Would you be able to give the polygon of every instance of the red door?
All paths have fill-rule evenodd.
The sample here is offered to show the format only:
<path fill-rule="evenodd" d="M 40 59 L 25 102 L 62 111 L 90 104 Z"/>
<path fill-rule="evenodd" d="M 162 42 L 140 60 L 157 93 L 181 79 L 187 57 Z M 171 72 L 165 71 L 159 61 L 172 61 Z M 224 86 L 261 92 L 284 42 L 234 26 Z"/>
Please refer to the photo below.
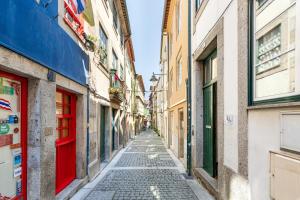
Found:
<path fill-rule="evenodd" d="M 56 95 L 56 122 L 57 126 L 56 147 L 56 193 L 60 192 L 74 180 L 76 176 L 76 96 L 68 92 L 61 90 L 57 90 Z"/>

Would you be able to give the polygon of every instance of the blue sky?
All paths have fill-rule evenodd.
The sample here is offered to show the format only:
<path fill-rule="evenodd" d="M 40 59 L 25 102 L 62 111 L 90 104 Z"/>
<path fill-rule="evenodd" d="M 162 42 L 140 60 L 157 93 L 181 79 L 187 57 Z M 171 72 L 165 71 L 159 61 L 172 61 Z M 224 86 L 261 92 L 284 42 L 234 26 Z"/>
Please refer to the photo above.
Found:
<path fill-rule="evenodd" d="M 153 72 L 159 73 L 160 46 L 161 36 L 161 29 L 163 13 L 164 0 L 126 0 L 127 4 L 132 32 L 132 36 L 136 62 L 135 61 L 136 72 L 143 75 L 143 77 L 145 84 L 145 88 L 148 92 L 151 84 L 149 81 Z M 148 97 L 150 93 L 146 93 L 146 97 Z"/>

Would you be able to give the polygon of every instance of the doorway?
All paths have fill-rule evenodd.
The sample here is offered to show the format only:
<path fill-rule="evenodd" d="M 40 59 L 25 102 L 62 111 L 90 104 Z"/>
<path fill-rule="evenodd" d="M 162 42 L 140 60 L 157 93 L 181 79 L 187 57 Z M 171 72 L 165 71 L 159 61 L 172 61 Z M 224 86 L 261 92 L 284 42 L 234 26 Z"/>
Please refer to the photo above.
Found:
<path fill-rule="evenodd" d="M 101 111 L 100 118 L 100 160 L 101 162 L 105 161 L 105 139 L 106 141 L 105 132 L 106 128 L 105 124 L 106 118 L 106 110 L 105 106 L 101 106 L 100 113 Z"/>
<path fill-rule="evenodd" d="M 112 151 L 116 150 L 116 146 L 115 145 L 117 144 L 115 140 L 117 139 L 116 134 L 117 136 L 117 121 L 116 117 L 117 111 L 116 109 L 112 109 L 112 142 L 111 140 L 112 147 Z"/>
<path fill-rule="evenodd" d="M 211 55 L 206 58 L 204 62 L 204 76 L 203 99 L 203 114 L 204 118 L 203 121 L 204 125 L 203 144 L 203 168 L 210 176 L 215 177 L 217 176 L 217 156 L 216 139 L 217 139 L 216 135 L 217 125 L 216 121 L 217 107 L 216 105 L 217 99 L 217 53 L 215 50 Z"/>
<path fill-rule="evenodd" d="M 56 126 L 57 124 L 56 133 L 56 194 L 63 190 L 67 186 L 76 178 L 76 96 L 70 93 L 63 90 L 58 89 L 56 93 Z"/>
<path fill-rule="evenodd" d="M 179 156 L 180 158 L 184 158 L 184 114 L 183 109 L 180 109 L 178 113 L 179 125 L 179 135 L 178 133 L 179 137 Z"/>

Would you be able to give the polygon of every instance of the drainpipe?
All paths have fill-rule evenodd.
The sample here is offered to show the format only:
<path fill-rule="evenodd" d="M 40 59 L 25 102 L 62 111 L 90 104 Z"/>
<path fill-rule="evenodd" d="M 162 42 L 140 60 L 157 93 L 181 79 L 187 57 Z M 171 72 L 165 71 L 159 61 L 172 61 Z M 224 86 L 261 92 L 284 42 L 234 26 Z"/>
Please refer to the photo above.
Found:
<path fill-rule="evenodd" d="M 187 93 L 187 98 L 188 102 L 187 109 L 188 116 L 187 129 L 187 172 L 188 176 L 191 176 L 192 162 L 191 153 L 192 149 L 191 142 L 191 117 L 192 113 L 191 108 L 191 79 L 192 81 L 191 74 L 192 61 L 191 52 L 191 0 L 188 0 L 188 74 Z"/>
<path fill-rule="evenodd" d="M 87 133 L 86 138 L 87 136 L 87 151 L 86 166 L 87 164 L 86 169 L 86 173 L 88 177 L 89 175 L 89 168 L 88 170 L 89 166 L 88 168 L 89 164 L 89 147 L 90 149 L 89 144 L 90 144 L 89 131 L 89 122 L 90 117 L 89 115 L 90 111 L 89 106 L 90 108 L 89 98 L 90 100 L 90 92 L 89 87 L 88 85 L 87 92 Z"/>

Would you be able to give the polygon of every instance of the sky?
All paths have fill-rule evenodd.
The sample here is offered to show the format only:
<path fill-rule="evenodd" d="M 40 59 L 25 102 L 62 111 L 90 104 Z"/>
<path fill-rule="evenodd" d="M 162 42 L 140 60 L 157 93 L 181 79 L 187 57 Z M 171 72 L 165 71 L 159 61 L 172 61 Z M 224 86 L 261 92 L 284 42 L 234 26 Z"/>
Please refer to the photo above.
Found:
<path fill-rule="evenodd" d="M 159 73 L 160 50 L 161 34 L 162 20 L 163 16 L 164 0 L 126 0 L 129 14 L 131 28 L 132 34 L 133 45 L 135 54 L 135 61 L 136 73 L 141 74 L 143 77 L 146 91 L 148 91 L 151 84 L 150 79 L 153 72 Z M 148 97 L 150 93 L 146 93 L 146 97 Z"/>

